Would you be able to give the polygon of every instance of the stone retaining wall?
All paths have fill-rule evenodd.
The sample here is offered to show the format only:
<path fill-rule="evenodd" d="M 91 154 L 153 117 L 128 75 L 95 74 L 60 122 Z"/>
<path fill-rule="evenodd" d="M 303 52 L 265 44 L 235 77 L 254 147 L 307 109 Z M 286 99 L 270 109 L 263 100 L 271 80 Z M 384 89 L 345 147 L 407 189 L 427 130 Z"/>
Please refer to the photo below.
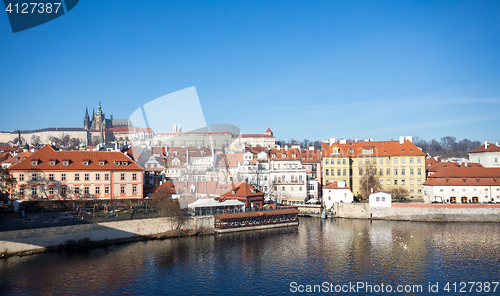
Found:
<path fill-rule="evenodd" d="M 110 222 L 96 223 L 66 226 L 31 229 L 8 231 L 0 232 L 0 256 L 8 256 L 30 252 L 41 252 L 48 248 L 52 248 L 64 245 L 73 244 L 84 241 L 87 242 L 107 242 L 133 240 L 161 235 L 178 228 L 178 223 L 170 218 L 155 218 L 151 219 L 142 219 Z M 213 216 L 203 216 L 199 217 L 192 217 L 183 222 L 180 228 L 201 231 L 212 228 L 215 222 Z"/>

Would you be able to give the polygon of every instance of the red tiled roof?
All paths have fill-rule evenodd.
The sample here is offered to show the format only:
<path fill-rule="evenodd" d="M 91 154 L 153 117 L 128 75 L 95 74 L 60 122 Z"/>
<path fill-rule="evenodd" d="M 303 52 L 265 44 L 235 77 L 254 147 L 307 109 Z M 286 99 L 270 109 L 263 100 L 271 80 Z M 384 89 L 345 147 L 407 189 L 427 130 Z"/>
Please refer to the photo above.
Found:
<path fill-rule="evenodd" d="M 243 138 L 274 138 L 273 136 L 266 134 L 241 134 L 240 136 Z"/>
<path fill-rule="evenodd" d="M 218 155 L 217 164 L 218 167 L 226 167 L 224 166 L 231 167 L 237 167 L 239 162 L 240 164 L 241 162 L 242 164 L 244 159 L 243 154 L 220 154 L 222 155 Z"/>
<path fill-rule="evenodd" d="M 487 152 L 496 152 L 500 151 L 500 147 L 494 144 L 487 142 L 487 147 L 485 150 L 485 146 L 484 144 L 480 146 L 469 152 L 470 153 Z"/>
<path fill-rule="evenodd" d="M 410 141 L 406 140 L 403 144 L 399 144 L 399 141 L 383 141 L 361 142 L 347 142 L 346 144 L 334 143 L 331 145 L 328 143 L 322 143 L 322 157 L 366 157 L 393 156 L 422 156 L 426 154 Z M 373 148 L 373 154 L 363 154 L 363 150 L 369 150 Z M 339 152 L 337 155 L 332 153 L 334 148 L 339 148 Z"/>
<path fill-rule="evenodd" d="M 189 154 L 191 158 L 192 157 L 201 157 L 201 152 L 203 152 L 203 157 L 207 157 L 212 156 L 212 153 L 206 147 L 202 147 L 196 151 Z"/>
<path fill-rule="evenodd" d="M 4 153 L 0 153 L 0 162 L 4 162 L 2 161 L 6 160 L 11 157 L 11 153 L 9 152 L 2 152 Z"/>
<path fill-rule="evenodd" d="M 271 149 L 269 153 L 270 157 L 270 160 L 276 161 L 285 160 L 300 160 L 300 151 L 296 148 L 290 148 L 287 150 L 284 148 L 280 149 Z"/>
<path fill-rule="evenodd" d="M 10 167 L 10 170 L 57 170 L 72 171 L 76 170 L 83 171 L 91 170 L 122 171 L 128 170 L 137 171 L 142 171 L 144 170 L 129 157 L 120 152 L 83 151 L 56 151 L 49 145 L 45 145 L 45 146 L 28 157 L 24 160 Z M 38 160 L 37 165 L 33 166 L 31 162 L 33 160 Z M 69 164 L 65 166 L 63 164 L 63 160 L 69 160 Z M 56 160 L 55 165 L 50 165 L 50 160 Z M 88 165 L 84 165 L 85 160 L 89 161 Z M 120 165 L 115 165 L 115 161 L 120 162 Z M 100 161 L 104 161 L 104 165 L 100 165 Z M 123 163 L 127 163 L 127 165 L 123 165 Z"/>
<path fill-rule="evenodd" d="M 454 167 L 446 167 L 438 171 L 429 177 L 432 178 L 494 178 L 492 177 L 499 178 L 500 176 L 500 168 L 491 168 L 479 167 L 473 166 L 475 167 L 469 167 L 461 166 L 457 167 L 453 166 Z"/>
<path fill-rule="evenodd" d="M 328 183 L 324 186 L 321 188 L 326 189 L 346 189 L 350 190 L 350 187 L 346 185 L 344 186 L 346 187 L 338 187 L 338 185 L 337 181 L 332 182 L 334 183 Z"/>
<path fill-rule="evenodd" d="M 268 129 L 264 132 L 267 133 L 272 133 L 271 129 L 270 128 L 269 126 Z"/>
<path fill-rule="evenodd" d="M 220 195 L 223 197 L 247 197 L 262 196 L 265 194 L 244 181 L 243 183 L 238 186 L 233 189 L 228 190 L 228 191 L 223 194 Z"/>

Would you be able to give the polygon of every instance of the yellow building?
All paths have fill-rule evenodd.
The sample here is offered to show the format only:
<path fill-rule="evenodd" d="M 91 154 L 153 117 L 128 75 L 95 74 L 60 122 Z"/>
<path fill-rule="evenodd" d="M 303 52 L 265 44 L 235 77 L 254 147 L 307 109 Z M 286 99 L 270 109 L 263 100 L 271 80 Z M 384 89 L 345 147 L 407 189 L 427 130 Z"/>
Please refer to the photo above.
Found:
<path fill-rule="evenodd" d="M 329 143 L 322 143 L 322 185 L 335 181 L 346 182 L 352 190 L 355 195 L 361 192 L 362 179 L 367 177 L 364 171 L 369 163 L 372 170 L 377 170 L 375 175 L 383 191 L 388 191 L 395 188 L 406 188 L 411 199 L 415 201 L 423 201 L 423 184 L 426 180 L 425 171 L 425 160 L 426 154 L 411 142 L 411 138 L 407 137 L 406 141 L 402 138 L 398 141 L 375 141 L 355 142 L 347 142 L 343 140 L 336 142 L 332 139 Z"/>

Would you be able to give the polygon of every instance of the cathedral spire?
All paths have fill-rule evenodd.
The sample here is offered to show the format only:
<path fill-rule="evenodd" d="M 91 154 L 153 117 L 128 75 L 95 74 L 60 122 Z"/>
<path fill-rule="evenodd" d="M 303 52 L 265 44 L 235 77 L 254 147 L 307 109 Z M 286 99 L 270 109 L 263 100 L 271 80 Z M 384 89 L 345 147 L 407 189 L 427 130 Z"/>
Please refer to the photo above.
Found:
<path fill-rule="evenodd" d="M 111 109 L 110 116 L 110 120 L 113 120 L 113 116 L 112 107 Z"/>

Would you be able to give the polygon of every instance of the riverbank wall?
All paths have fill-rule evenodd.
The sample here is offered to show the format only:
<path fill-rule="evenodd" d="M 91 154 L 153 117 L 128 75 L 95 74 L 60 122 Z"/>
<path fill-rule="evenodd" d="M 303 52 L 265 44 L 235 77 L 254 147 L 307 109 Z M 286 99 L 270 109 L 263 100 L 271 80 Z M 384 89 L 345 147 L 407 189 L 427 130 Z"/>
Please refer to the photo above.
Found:
<path fill-rule="evenodd" d="M 329 217 L 346 218 L 371 219 L 390 220 L 415 221 L 426 222 L 432 221 L 443 222 L 500 222 L 500 205 L 492 204 L 394 204 L 389 207 L 373 207 L 367 203 L 336 203 L 332 210 L 334 214 Z"/>
<path fill-rule="evenodd" d="M 14 255 L 33 254 L 51 250 L 55 250 L 69 248 L 76 248 L 82 246 L 91 246 L 111 244 L 112 243 L 168 237 L 191 234 L 201 233 L 212 230 L 215 221 L 213 216 L 202 216 L 198 217 L 190 217 L 180 223 L 173 218 L 157 218 L 83 224 L 77 225 L 31 229 L 16 230 L 0 232 L 0 257 L 8 257 Z"/>

